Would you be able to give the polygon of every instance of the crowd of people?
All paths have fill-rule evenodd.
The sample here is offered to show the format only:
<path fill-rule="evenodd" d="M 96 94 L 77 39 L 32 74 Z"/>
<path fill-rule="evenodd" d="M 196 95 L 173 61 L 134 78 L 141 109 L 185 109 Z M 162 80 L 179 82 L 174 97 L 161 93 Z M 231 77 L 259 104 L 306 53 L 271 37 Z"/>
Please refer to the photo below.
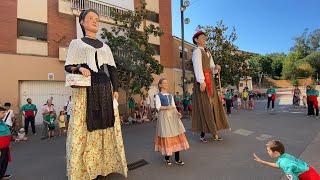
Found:
<path fill-rule="evenodd" d="M 235 96 L 233 90 L 227 90 L 220 98 L 213 77 L 222 69 L 219 65 L 214 63 L 211 54 L 205 50 L 206 40 L 205 32 L 199 31 L 192 37 L 193 43 L 197 46 L 193 52 L 192 60 L 195 76 L 193 94 L 186 92 L 186 96 L 181 98 L 178 92 L 174 96 L 168 92 L 168 82 L 167 78 L 161 78 L 158 83 L 159 93 L 154 95 L 154 109 L 151 108 L 151 99 L 148 93 L 142 97 L 137 106 L 133 98 L 129 97 L 130 116 L 126 121 L 123 114 L 119 114 L 118 105 L 119 92 L 118 75 L 116 67 L 110 47 L 96 38 L 99 24 L 99 15 L 93 8 L 80 12 L 79 21 L 84 37 L 72 40 L 69 46 L 65 66 L 67 76 L 76 73 L 80 74 L 82 78 L 91 78 L 91 86 L 80 84 L 73 87 L 72 94 L 62 110 L 57 110 L 52 103 L 52 99 L 48 99 L 41 109 L 43 124 L 42 136 L 49 139 L 55 136 L 56 123 L 58 122 L 61 136 L 67 129 L 66 151 L 67 177 L 71 180 L 81 180 L 96 179 L 114 172 L 121 174 L 126 178 L 128 171 L 120 123 L 143 123 L 152 120 L 156 120 L 154 150 L 161 153 L 167 166 L 171 166 L 170 156 L 175 155 L 175 164 L 181 166 L 186 163 L 182 160 L 180 152 L 189 149 L 190 145 L 185 135 L 185 129 L 181 120 L 182 114 L 191 115 L 192 123 L 191 131 L 199 134 L 199 138 L 202 143 L 208 142 L 204 136 L 208 133 L 212 135 L 214 141 L 222 141 L 218 131 L 231 128 L 226 114 L 231 114 L 234 99 L 237 98 L 237 104 L 245 109 L 254 108 L 253 95 L 247 87 Z M 255 153 L 254 158 L 257 162 L 277 168 L 281 168 L 293 178 L 311 175 L 320 177 L 312 167 L 290 155 L 285 153 L 283 144 L 278 141 L 272 141 L 267 144 L 267 149 L 270 156 L 278 158 L 277 164 L 261 160 Z M 6 103 L 6 108 L 0 106 L 0 179 L 11 175 L 5 174 L 10 156 L 10 144 L 16 121 L 10 103 Z M 35 121 L 38 110 L 29 97 L 26 105 L 22 106 L 20 110 L 24 117 L 25 122 L 24 133 L 27 138 L 30 123 L 32 132 L 36 136 Z M 318 116 L 318 103 L 315 98 L 320 94 L 315 90 L 308 86 L 307 91 L 308 114 L 312 115 L 311 108 L 316 109 L 316 116 Z M 266 93 L 268 97 L 268 110 L 271 105 L 273 111 L 276 97 L 276 91 L 271 85 Z"/>

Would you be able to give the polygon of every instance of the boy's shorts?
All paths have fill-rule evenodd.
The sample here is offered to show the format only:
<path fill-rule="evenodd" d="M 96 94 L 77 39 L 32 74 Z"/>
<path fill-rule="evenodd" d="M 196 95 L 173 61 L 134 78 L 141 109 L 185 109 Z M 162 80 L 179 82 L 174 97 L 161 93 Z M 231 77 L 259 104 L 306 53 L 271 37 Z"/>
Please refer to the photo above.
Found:
<path fill-rule="evenodd" d="M 309 165 L 309 170 L 304 172 L 303 173 L 299 175 L 299 180 L 320 180 L 320 175 L 310 166 Z"/>
<path fill-rule="evenodd" d="M 48 127 L 48 130 L 54 130 L 56 128 L 54 127 Z"/>
<path fill-rule="evenodd" d="M 70 117 L 70 115 L 67 115 L 67 120 L 69 123 Z"/>

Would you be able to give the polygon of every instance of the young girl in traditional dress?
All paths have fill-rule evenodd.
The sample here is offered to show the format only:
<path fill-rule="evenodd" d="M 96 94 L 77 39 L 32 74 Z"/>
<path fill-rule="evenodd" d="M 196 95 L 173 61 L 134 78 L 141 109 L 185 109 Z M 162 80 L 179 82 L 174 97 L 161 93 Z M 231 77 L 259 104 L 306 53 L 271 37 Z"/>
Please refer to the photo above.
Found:
<path fill-rule="evenodd" d="M 172 154 L 175 153 L 175 158 L 176 164 L 180 165 L 184 165 L 184 162 L 180 160 L 179 152 L 182 150 L 188 150 L 189 146 L 188 142 L 184 133 L 185 129 L 180 119 L 181 115 L 177 110 L 175 105 L 173 96 L 167 92 L 168 87 L 168 83 L 166 79 L 162 77 L 158 84 L 159 92 L 156 96 L 156 108 L 159 112 L 158 114 L 158 118 L 156 130 L 155 151 L 158 151 L 165 155 L 165 159 L 164 160 L 167 165 L 172 165 L 169 159 Z"/>

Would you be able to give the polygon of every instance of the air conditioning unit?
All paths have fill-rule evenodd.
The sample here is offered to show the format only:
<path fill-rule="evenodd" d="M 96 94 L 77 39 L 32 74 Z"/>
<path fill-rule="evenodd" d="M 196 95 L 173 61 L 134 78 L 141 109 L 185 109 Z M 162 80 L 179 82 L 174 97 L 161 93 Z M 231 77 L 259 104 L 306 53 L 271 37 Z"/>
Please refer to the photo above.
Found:
<path fill-rule="evenodd" d="M 66 57 L 68 49 L 67 47 L 59 47 L 59 61 L 66 61 Z"/>

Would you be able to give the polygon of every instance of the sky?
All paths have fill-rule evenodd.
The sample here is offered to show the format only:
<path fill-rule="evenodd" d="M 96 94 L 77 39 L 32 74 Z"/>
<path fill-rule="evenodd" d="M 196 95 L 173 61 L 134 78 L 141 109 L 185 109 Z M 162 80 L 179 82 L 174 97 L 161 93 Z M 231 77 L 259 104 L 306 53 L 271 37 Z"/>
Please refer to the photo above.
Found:
<path fill-rule="evenodd" d="M 320 0 L 189 0 L 190 5 L 184 12 L 184 17 L 190 19 L 190 23 L 184 26 L 185 31 L 184 35 L 187 42 L 192 42 L 192 37 L 195 32 L 198 25 L 206 25 L 215 26 L 219 20 L 223 20 L 224 24 L 230 28 L 235 27 L 238 38 L 234 43 L 241 50 L 260 54 L 279 53 L 283 52 L 287 54 L 290 52 L 290 48 L 295 44 L 293 38 L 302 34 L 305 28 L 308 28 L 310 32 L 316 29 L 320 28 Z M 172 0 L 172 27 L 173 35 L 181 38 L 181 27 L 180 0 Z"/>

